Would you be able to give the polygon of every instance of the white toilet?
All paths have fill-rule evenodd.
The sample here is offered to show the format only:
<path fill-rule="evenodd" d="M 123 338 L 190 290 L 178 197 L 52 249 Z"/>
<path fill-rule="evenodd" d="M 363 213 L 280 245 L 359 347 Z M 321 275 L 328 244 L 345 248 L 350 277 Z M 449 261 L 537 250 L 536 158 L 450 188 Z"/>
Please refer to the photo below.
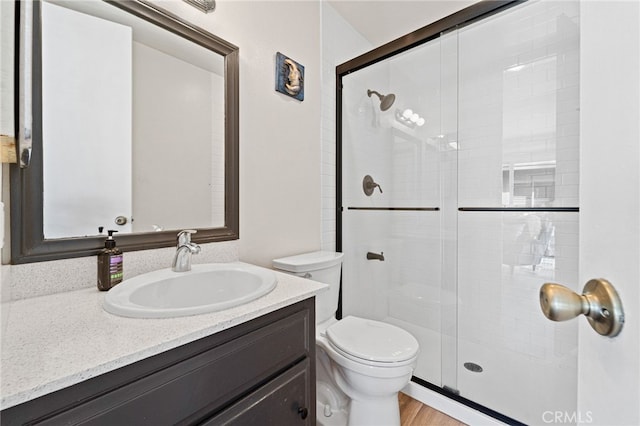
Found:
<path fill-rule="evenodd" d="M 272 260 L 274 268 L 284 272 L 315 280 L 330 285 L 329 291 L 319 294 L 316 298 L 317 392 L 317 421 L 319 425 L 380 426 L 400 425 L 398 393 L 410 380 L 415 366 L 419 348 L 417 340 L 405 330 L 387 323 L 352 316 L 348 316 L 339 321 L 334 318 L 337 309 L 343 253 L 320 251 Z"/>

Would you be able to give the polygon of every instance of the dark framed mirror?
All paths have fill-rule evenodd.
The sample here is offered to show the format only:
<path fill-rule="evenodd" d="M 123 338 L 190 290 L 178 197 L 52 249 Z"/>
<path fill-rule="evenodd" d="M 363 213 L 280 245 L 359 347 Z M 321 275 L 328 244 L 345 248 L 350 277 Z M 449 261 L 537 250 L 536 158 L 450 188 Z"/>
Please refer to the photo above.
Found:
<path fill-rule="evenodd" d="M 153 5 L 140 0 L 76 2 L 35 0 L 32 4 L 31 32 L 32 63 L 16 74 L 16 89 L 20 88 L 25 74 L 30 75 L 31 89 L 32 145 L 29 166 L 11 165 L 10 177 L 11 209 L 11 263 L 16 264 L 95 255 L 103 246 L 107 230 L 129 227 L 116 235 L 117 245 L 124 251 L 174 246 L 179 229 L 198 229 L 192 240 L 199 243 L 233 240 L 239 238 L 239 203 L 238 188 L 239 122 L 238 118 L 239 74 L 238 47 Z M 111 148 L 119 138 L 102 134 L 128 120 L 114 119 L 79 102 L 78 115 L 90 110 L 98 122 L 105 124 L 102 130 L 90 129 L 80 140 L 82 147 L 60 148 L 51 144 L 54 132 L 49 123 L 68 120 L 51 120 L 51 99 L 56 110 L 74 103 L 65 84 L 51 84 L 47 69 L 51 54 L 47 38 L 43 44 L 43 33 L 49 29 L 43 22 L 43 8 L 59 9 L 63 13 L 82 14 L 86 11 L 66 10 L 69 4 L 106 5 L 115 15 L 125 13 L 115 25 L 135 35 L 148 30 L 128 29 L 128 19 L 134 19 L 157 32 L 131 48 L 146 51 L 151 39 L 161 40 L 154 50 L 185 69 L 217 73 L 220 77 L 208 78 L 219 93 L 212 95 L 219 105 L 186 107 L 170 92 L 156 96 L 153 88 L 139 89 L 138 81 L 161 80 L 162 89 L 196 81 L 192 76 L 175 71 L 170 65 L 146 66 L 140 77 L 129 77 L 132 87 L 125 85 L 132 116 L 148 115 L 146 123 L 132 120 L 119 134 L 131 135 L 133 146 L 127 153 L 94 154 L 107 145 Z M 77 210 L 105 212 L 108 208 L 99 205 L 104 191 L 88 178 L 99 169 L 107 187 L 132 169 L 131 186 L 116 191 L 132 199 L 133 210 L 109 219 L 87 219 L 85 214 L 75 216 Z M 201 125 L 204 133 L 217 135 L 221 147 L 212 149 L 188 145 L 194 139 L 189 132 Z M 81 134 L 77 127 L 91 119 L 67 112 L 72 129 L 67 135 Z M 173 114 L 161 115 L 162 96 L 184 112 L 184 116 Z M 153 94 L 146 97 L 150 106 L 160 111 L 136 111 L 143 102 L 133 97 L 137 92 Z M 157 134 L 143 136 L 149 140 L 145 152 L 138 143 L 143 128 L 153 128 Z M 70 186 L 74 181 L 90 181 L 88 196 Z M 60 167 L 72 177 L 55 188 L 52 181 L 61 174 Z M 78 224 L 78 230 L 58 230 L 52 225 L 56 220 L 62 224 Z M 178 77 L 175 84 L 155 75 L 162 71 Z M 108 70 L 96 86 L 115 80 L 114 73 Z M 48 95 L 47 88 L 57 86 L 65 88 L 61 95 Z M 205 56 L 191 61 L 188 51 L 205 51 Z M 219 70 L 208 62 L 207 54 L 219 57 Z M 64 195 L 63 202 L 50 202 L 56 190 Z M 17 113 L 16 130 L 29 120 Z M 204 161 L 214 171 L 193 169 Z M 206 92 L 196 86 L 191 92 L 192 98 Z M 161 145 L 162 135 L 171 135 L 169 146 Z M 217 197 L 202 201 L 218 185 Z M 122 171 L 113 172 L 114 163 L 125 163 Z M 94 147 L 88 146 L 100 135 L 105 139 Z M 48 158 L 58 154 L 58 165 L 54 167 Z M 98 158 L 97 164 L 86 165 L 94 157 Z M 137 66 L 139 61 L 133 53 L 132 63 Z M 95 61 L 81 58 L 81 65 Z M 24 23 L 17 22 L 16 28 L 24 29 Z M 204 212 L 205 220 L 193 214 Z M 61 62 L 70 69 L 69 59 Z M 141 164 L 145 164 L 143 173 L 138 173 Z M 16 46 L 16 52 L 21 52 L 24 46 Z M 180 40 L 163 43 L 172 37 Z M 58 74 L 71 75 L 68 70 Z M 150 182 L 156 186 L 145 189 Z M 90 22 L 90 28 L 100 26 Z M 218 113 L 215 117 L 207 108 Z M 63 134 L 62 140 L 71 139 Z M 16 105 L 16 111 L 24 109 Z"/>

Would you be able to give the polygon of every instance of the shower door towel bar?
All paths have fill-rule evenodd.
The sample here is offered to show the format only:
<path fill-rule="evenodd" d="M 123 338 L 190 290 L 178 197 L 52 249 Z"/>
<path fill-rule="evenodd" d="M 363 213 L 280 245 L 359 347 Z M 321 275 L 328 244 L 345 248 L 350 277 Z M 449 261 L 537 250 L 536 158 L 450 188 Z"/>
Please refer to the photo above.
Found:
<path fill-rule="evenodd" d="M 476 212 L 579 212 L 579 207 L 460 207 L 457 211 Z"/>
<path fill-rule="evenodd" d="M 441 209 L 438 207 L 347 207 L 348 210 L 359 210 L 380 211 L 438 211 Z"/>

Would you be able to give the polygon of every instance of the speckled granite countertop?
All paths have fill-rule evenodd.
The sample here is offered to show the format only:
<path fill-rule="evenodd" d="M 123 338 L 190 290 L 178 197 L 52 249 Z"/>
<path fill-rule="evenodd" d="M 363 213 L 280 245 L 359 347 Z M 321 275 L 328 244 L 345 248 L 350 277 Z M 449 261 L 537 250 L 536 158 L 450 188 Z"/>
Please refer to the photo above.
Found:
<path fill-rule="evenodd" d="M 115 316 L 104 311 L 102 305 L 105 293 L 91 288 L 15 301 L 2 304 L 3 315 L 0 375 L 0 388 L 1 392 L 0 409 L 5 409 L 77 383 L 226 329 L 313 296 L 325 290 L 328 286 L 312 281 L 276 272 L 278 282 L 276 288 L 268 294 L 250 303 L 223 311 L 187 317 L 164 319 L 134 319 Z"/>

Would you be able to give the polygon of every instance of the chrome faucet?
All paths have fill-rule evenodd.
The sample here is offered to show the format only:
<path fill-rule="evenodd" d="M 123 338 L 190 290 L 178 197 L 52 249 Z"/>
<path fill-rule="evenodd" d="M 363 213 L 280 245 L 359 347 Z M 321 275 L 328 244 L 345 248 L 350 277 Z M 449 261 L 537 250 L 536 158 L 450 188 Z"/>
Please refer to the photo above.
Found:
<path fill-rule="evenodd" d="M 183 230 L 178 233 L 177 238 L 178 238 L 177 249 L 172 264 L 172 270 L 176 272 L 185 272 L 191 270 L 191 255 L 200 253 L 201 247 L 191 241 L 191 234 L 196 233 L 196 230 Z"/>

